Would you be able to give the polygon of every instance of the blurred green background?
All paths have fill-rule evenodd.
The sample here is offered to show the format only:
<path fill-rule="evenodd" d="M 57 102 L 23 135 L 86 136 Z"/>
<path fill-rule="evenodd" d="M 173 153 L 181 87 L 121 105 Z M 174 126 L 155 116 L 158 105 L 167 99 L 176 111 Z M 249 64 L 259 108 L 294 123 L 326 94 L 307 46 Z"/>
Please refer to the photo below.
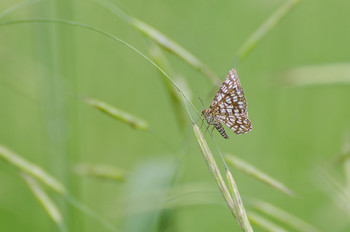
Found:
<path fill-rule="evenodd" d="M 100 34 L 74 26 L 49 23 L 26 23 L 0 26 L 0 143 L 16 152 L 24 158 L 40 166 L 62 182 L 76 198 L 122 231 L 241 231 L 227 208 L 204 162 L 189 122 L 183 130 L 179 124 L 171 101 L 158 70 L 142 57 L 123 45 Z M 218 145 L 222 151 L 237 155 L 282 182 L 299 195 L 292 198 L 232 168 L 233 173 L 244 202 L 249 210 L 249 199 L 256 198 L 269 202 L 312 224 L 321 231 L 349 231 L 349 205 L 340 200 L 350 198 L 345 162 L 334 162 L 344 151 L 350 115 L 350 72 L 345 72 L 345 81 L 337 82 L 337 63 L 349 68 L 350 40 L 350 1 L 303 0 L 282 19 L 257 45 L 246 58 L 238 62 L 237 52 L 256 29 L 280 7 L 288 1 L 279 0 L 219 1 L 198 1 L 131 0 L 115 2 L 129 14 L 159 30 L 191 52 L 218 75 L 223 80 L 231 67 L 237 69 L 248 103 L 249 116 L 254 129 L 248 134 L 237 136 L 228 130 L 229 141 L 214 132 Z M 117 36 L 149 56 L 150 40 L 96 1 L 43 0 L 19 9 L 0 18 L 1 22 L 21 19 L 38 18 L 64 19 L 89 25 Z M 0 160 L 0 231 L 57 231 L 56 226 L 19 176 L 17 169 Z M 193 104 L 201 111 L 200 95 L 208 107 L 217 88 L 201 74 L 173 54 L 164 51 L 172 70 L 170 77 L 180 75 L 186 82 L 191 92 Z M 150 132 L 139 131 L 92 108 L 81 100 L 81 96 L 96 98 L 144 119 L 150 124 Z M 58 196 L 47 191 L 58 205 L 69 231 L 106 231 L 101 224 L 82 213 Z M 113 181 L 79 175 L 74 171 L 75 165 L 82 163 L 95 164 L 107 164 L 126 171 L 128 175 L 127 182 Z M 323 75 L 322 68 L 303 76 L 302 71 L 297 82 L 286 82 L 286 74 L 297 68 L 312 65 L 326 66 L 328 84 L 317 84 L 317 77 Z M 164 193 L 148 198 L 142 192 L 159 185 L 174 191 L 173 200 Z M 0 13 L 23 1 L 0 1 Z M 332 168 L 332 178 L 326 180 L 318 171 Z M 142 210 L 142 203 L 151 201 L 155 209 Z M 306 86 L 301 83 L 311 75 L 315 81 Z M 169 204 L 165 210 L 156 210 L 163 200 Z M 139 194 L 136 200 L 130 200 L 130 194 Z M 218 158 L 215 146 L 211 145 L 212 150 Z M 255 231 L 264 231 L 253 224 Z M 295 231 L 286 226 L 286 231 Z"/>

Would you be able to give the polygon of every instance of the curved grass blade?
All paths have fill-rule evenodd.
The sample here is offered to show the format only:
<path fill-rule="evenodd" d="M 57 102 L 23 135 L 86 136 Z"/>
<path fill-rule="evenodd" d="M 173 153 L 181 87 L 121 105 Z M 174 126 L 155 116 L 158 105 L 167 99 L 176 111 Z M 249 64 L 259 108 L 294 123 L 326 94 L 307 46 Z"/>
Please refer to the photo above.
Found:
<path fill-rule="evenodd" d="M 101 165 L 83 164 L 79 164 L 74 167 L 75 172 L 80 175 L 85 176 L 98 178 L 102 179 L 118 181 L 120 182 L 124 182 L 126 178 L 126 173 L 125 171 L 115 167 L 106 165 Z"/>
<path fill-rule="evenodd" d="M 227 155 L 229 154 L 225 155 L 225 159 L 229 165 L 249 175 L 278 190 L 290 196 L 295 196 L 294 192 L 290 190 L 290 189 L 280 182 L 263 172 L 258 169 L 252 165 L 233 155 Z"/>
<path fill-rule="evenodd" d="M 281 75 L 283 79 L 281 81 L 283 84 L 297 86 L 303 86 L 326 85 L 333 85 L 340 84 L 340 85 L 344 84 L 349 85 L 350 83 L 350 63 L 334 63 L 336 64 L 314 65 L 300 67 L 283 72 Z"/>
<path fill-rule="evenodd" d="M 145 131 L 149 129 L 148 123 L 145 121 L 141 119 L 122 110 L 116 108 L 104 102 L 95 99 L 84 97 L 83 98 L 83 99 L 86 103 L 95 108 L 118 120 L 127 124 L 133 128 L 142 130 L 146 130 Z"/>
<path fill-rule="evenodd" d="M 194 132 L 201 149 L 203 156 L 208 167 L 217 184 L 222 195 L 232 214 L 236 219 L 240 226 L 243 231 L 253 231 L 248 220 L 248 224 L 244 223 L 242 219 L 245 216 L 241 214 L 245 211 L 243 204 L 239 204 L 237 199 L 241 199 L 239 195 L 238 196 L 234 195 L 235 200 L 233 200 L 218 167 L 214 158 L 202 133 L 201 132 L 199 127 L 195 123 L 193 125 Z M 227 177 L 230 181 L 231 185 L 230 187 L 234 189 L 231 191 L 235 194 L 239 194 L 237 187 L 234 185 L 230 176 Z"/>
<path fill-rule="evenodd" d="M 186 111 L 182 106 L 182 98 L 181 96 L 175 88 L 167 80 L 163 79 L 164 86 L 165 86 L 170 97 L 175 113 L 175 114 L 182 129 L 185 129 L 187 124 L 187 118 Z M 156 64 L 168 73 L 171 69 L 169 64 L 167 60 L 159 46 L 155 43 L 151 42 L 150 48 L 149 48 L 151 56 Z M 186 80 L 178 78 L 174 78 L 174 82 L 178 84 L 185 92 L 187 96 L 191 99 L 191 94 L 188 86 L 186 82 Z"/>
<path fill-rule="evenodd" d="M 281 222 L 298 231 L 303 232 L 320 232 L 320 230 L 315 227 L 314 226 L 291 214 L 269 203 L 259 200 L 253 200 L 252 203 L 253 207 L 260 211 L 261 212 L 274 218 Z"/>
<path fill-rule="evenodd" d="M 22 2 L 15 5 L 7 9 L 0 13 L 0 18 L 4 17 L 9 14 L 13 13 L 15 11 L 23 8 L 27 6 L 31 5 L 40 1 L 41 0 L 28 0 L 23 2 Z"/>
<path fill-rule="evenodd" d="M 95 0 L 100 4 L 125 21 L 142 33 L 154 41 L 162 47 L 174 54 L 183 60 L 188 64 L 200 72 L 208 78 L 212 83 L 216 85 L 220 85 L 221 83 L 220 79 L 205 65 L 196 57 L 191 53 L 180 45 L 156 29 L 149 25 L 135 18 L 131 17 L 110 1 L 106 0 Z"/>
<path fill-rule="evenodd" d="M 104 31 L 98 29 L 94 27 L 76 22 L 72 21 L 55 19 L 23 19 L 21 20 L 16 20 L 10 21 L 0 22 L 0 26 L 7 26 L 16 24 L 35 23 L 46 23 L 63 24 L 76 26 L 84 29 L 93 31 L 112 39 L 120 43 L 129 48 L 145 59 L 149 62 L 157 69 L 163 74 L 163 77 L 170 81 L 184 99 L 191 107 L 198 116 L 200 115 L 198 111 L 184 93 L 170 77 L 166 72 L 162 69 L 153 61 L 148 57 L 134 47 L 115 36 Z"/>
<path fill-rule="evenodd" d="M 269 232 L 286 232 L 288 231 L 284 229 L 267 219 L 255 213 L 251 212 L 249 212 L 249 218 L 253 224 L 254 224 L 264 229 Z"/>
<path fill-rule="evenodd" d="M 67 230 L 64 224 L 62 216 L 60 212 L 55 204 L 40 186 L 38 182 L 33 178 L 27 174 L 23 173 L 21 175 L 24 180 L 34 195 L 52 220 L 57 226 L 60 232 L 66 232 Z"/>
<path fill-rule="evenodd" d="M 22 171 L 34 177 L 47 186 L 55 192 L 61 195 L 65 195 L 66 191 L 65 187 L 58 181 L 44 170 L 40 167 L 24 159 L 20 156 L 5 147 L 1 145 L 0 146 L 0 157 Z"/>
<path fill-rule="evenodd" d="M 283 5 L 266 20 L 245 42 L 240 49 L 238 53 L 238 60 L 241 61 L 245 59 L 247 55 L 251 52 L 258 42 L 280 22 L 283 17 L 287 15 L 300 1 L 301 0 L 289 0 Z"/>

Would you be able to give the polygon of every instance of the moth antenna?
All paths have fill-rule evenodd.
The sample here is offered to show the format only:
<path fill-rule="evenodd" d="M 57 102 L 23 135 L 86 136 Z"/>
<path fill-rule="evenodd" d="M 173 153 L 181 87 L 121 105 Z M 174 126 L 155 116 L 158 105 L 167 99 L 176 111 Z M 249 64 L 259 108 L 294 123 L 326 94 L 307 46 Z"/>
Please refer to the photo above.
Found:
<path fill-rule="evenodd" d="M 199 99 L 203 107 L 204 109 L 205 107 L 205 106 L 203 102 L 201 97 L 199 95 Z"/>

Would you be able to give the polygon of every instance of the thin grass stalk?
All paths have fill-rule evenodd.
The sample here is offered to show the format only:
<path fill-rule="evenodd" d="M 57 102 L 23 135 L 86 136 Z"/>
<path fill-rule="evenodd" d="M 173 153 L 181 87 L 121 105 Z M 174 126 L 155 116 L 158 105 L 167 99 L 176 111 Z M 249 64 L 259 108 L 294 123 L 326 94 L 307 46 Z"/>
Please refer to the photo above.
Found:
<path fill-rule="evenodd" d="M 253 207 L 261 212 L 274 218 L 281 222 L 298 231 L 303 232 L 319 232 L 321 231 L 312 225 L 293 215 L 267 202 L 259 200 L 253 200 L 252 203 Z"/>
<path fill-rule="evenodd" d="M 278 190 L 290 196 L 295 196 L 294 192 L 290 190 L 290 189 L 280 182 L 276 180 L 267 174 L 258 169 L 254 166 L 245 161 L 244 161 L 236 156 L 230 154 L 226 154 L 228 155 L 225 155 L 225 159 L 229 165 L 258 180 L 272 187 L 273 188 Z"/>
<path fill-rule="evenodd" d="M 251 212 L 248 213 L 249 218 L 253 224 L 254 224 L 264 229 L 269 232 L 286 232 L 288 231 L 267 219 L 255 213 Z"/>
<path fill-rule="evenodd" d="M 143 130 L 145 131 L 149 129 L 149 127 L 148 123 L 144 120 L 137 117 L 129 113 L 117 108 L 99 100 L 86 97 L 83 97 L 83 99 L 87 104 L 116 119 L 122 122 L 127 124 L 133 128 Z"/>
<path fill-rule="evenodd" d="M 193 67 L 193 68 L 197 70 L 207 77 L 214 85 L 220 85 L 221 83 L 220 79 L 202 62 L 195 56 L 187 50 L 177 43 L 156 29 L 149 25 L 137 19 L 132 17 L 124 12 L 120 8 L 110 1 L 106 0 L 95 0 L 100 4 L 122 19 L 129 24 L 149 38 L 156 42 L 159 45 L 180 58 L 186 63 Z"/>
<path fill-rule="evenodd" d="M 28 174 L 22 173 L 22 175 L 21 175 L 23 179 L 27 185 L 44 209 L 45 211 L 52 220 L 57 226 L 59 231 L 62 232 L 66 232 L 67 230 L 60 212 L 56 205 L 46 193 L 40 186 L 38 182 Z"/>
<path fill-rule="evenodd" d="M 238 53 L 238 60 L 240 61 L 244 60 L 247 56 L 253 49 L 260 40 L 275 27 L 276 27 L 283 17 L 284 17 L 301 1 L 299 0 L 289 0 L 276 11 L 257 29 L 246 41 L 239 50 Z"/>
<path fill-rule="evenodd" d="M 46 23 L 63 24 L 72 25 L 89 30 L 96 32 L 112 39 L 120 43 L 129 48 L 141 56 L 149 62 L 157 69 L 163 74 L 163 77 L 170 81 L 172 84 L 177 90 L 186 102 L 195 112 L 198 116 L 200 115 L 197 109 L 196 108 L 188 98 L 185 94 L 170 77 L 166 72 L 162 69 L 152 60 L 144 54 L 129 44 L 115 36 L 103 31 L 91 26 L 72 21 L 55 19 L 25 19 L 21 20 L 15 20 L 2 22 L 0 23 L 0 27 L 2 26 L 6 26 L 10 25 L 28 23 Z"/>
<path fill-rule="evenodd" d="M 195 124 L 193 124 L 193 127 L 195 135 L 199 144 L 205 161 L 209 169 L 217 184 L 222 195 L 232 214 L 235 218 L 243 231 L 252 231 L 251 228 L 247 227 L 246 226 L 239 217 L 240 210 L 233 200 L 224 180 L 222 176 L 214 158 L 206 142 L 202 133 L 201 132 L 199 127 Z"/>
<path fill-rule="evenodd" d="M 183 130 L 186 128 L 187 122 L 187 117 L 186 112 L 182 106 L 182 97 L 174 87 L 169 81 L 162 78 L 164 85 L 167 90 L 166 92 L 169 94 L 175 113 L 177 119 L 179 123 L 181 129 Z M 152 42 L 149 49 L 150 51 L 151 56 L 156 64 L 168 73 L 173 73 L 168 71 L 171 70 L 169 63 L 166 58 L 157 44 Z M 175 78 L 173 82 L 178 82 Z M 186 96 L 189 96 L 188 92 Z"/>
<path fill-rule="evenodd" d="M 5 10 L 0 13 L 0 19 L 4 17 L 9 14 L 10 14 L 27 6 L 37 3 L 42 0 L 26 0 L 28 1 L 24 1 L 12 6 L 12 7 L 9 8 Z"/>
<path fill-rule="evenodd" d="M 247 229 L 246 231 L 252 232 L 253 230 L 249 220 L 244 206 L 236 184 L 232 175 L 232 174 L 229 169 L 226 169 L 226 177 L 228 181 L 229 185 L 229 189 L 230 189 L 233 201 L 235 205 L 235 208 L 238 209 L 237 215 L 241 225 L 243 225 L 242 227 Z"/>

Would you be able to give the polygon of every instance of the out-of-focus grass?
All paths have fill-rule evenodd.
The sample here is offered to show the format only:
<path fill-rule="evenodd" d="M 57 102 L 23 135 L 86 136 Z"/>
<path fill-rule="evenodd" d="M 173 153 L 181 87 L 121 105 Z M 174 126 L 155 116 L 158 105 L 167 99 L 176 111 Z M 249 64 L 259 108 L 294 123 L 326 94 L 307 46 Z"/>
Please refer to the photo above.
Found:
<path fill-rule="evenodd" d="M 116 119 L 129 125 L 133 128 L 143 130 L 148 130 L 149 127 L 147 122 L 129 113 L 119 109 L 106 103 L 99 100 L 94 99 L 85 97 L 83 97 L 83 100 L 88 104 L 93 107 L 98 109 L 99 110 Z"/>
<path fill-rule="evenodd" d="M 276 189 L 290 196 L 295 196 L 295 194 L 288 188 L 283 184 L 272 177 L 261 171 L 257 168 L 245 161 L 244 161 L 236 156 L 228 154 L 224 157 L 227 162 L 229 166 L 230 165 L 247 174 Z"/>
<path fill-rule="evenodd" d="M 298 231 L 303 232 L 319 232 L 321 231 L 312 225 L 293 215 L 269 203 L 259 200 L 255 200 L 251 202 L 254 208 L 267 215 Z"/>
<path fill-rule="evenodd" d="M 0 145 L 0 158 L 4 159 L 6 161 L 20 170 L 34 177 L 54 191 L 61 195 L 65 195 L 66 191 L 65 187 L 58 181 L 44 170 L 40 167 L 24 159 L 4 146 Z"/>
<path fill-rule="evenodd" d="M 10 14 L 14 12 L 27 6 L 29 6 L 38 2 L 42 0 L 26 0 L 28 1 L 24 1 L 12 6 L 12 7 L 9 8 L 5 10 L 0 13 L 0 18 L 2 18 L 9 14 Z"/>
<path fill-rule="evenodd" d="M 82 176 L 85 176 L 97 178 L 109 180 L 112 180 L 124 182 L 126 179 L 126 171 L 109 165 L 84 164 L 82 163 L 83 164 L 79 164 L 74 167 L 74 171 L 78 174 Z"/>
<path fill-rule="evenodd" d="M 134 27 L 148 37 L 167 50 L 176 55 L 183 60 L 188 64 L 206 76 L 212 83 L 216 85 L 220 85 L 221 83 L 220 79 L 205 65 L 195 56 L 187 50 L 173 40 L 162 33 L 156 29 L 140 20 L 137 19 L 127 14 L 114 4 L 107 0 L 95 0 L 99 3 L 108 9 L 116 15 Z"/>
<path fill-rule="evenodd" d="M 280 76 L 281 77 L 280 82 L 287 85 L 298 86 L 336 85 L 350 85 L 350 63 L 337 63 L 335 64 L 313 65 L 294 68 L 294 69 L 287 70 L 281 73 Z"/>
<path fill-rule="evenodd" d="M 60 232 L 64 232 L 67 231 L 66 227 L 63 220 L 62 216 L 59 210 L 56 205 L 40 186 L 35 179 L 30 176 L 30 175 L 24 173 L 23 172 L 22 177 L 34 195 L 40 203 L 54 223 L 56 224 Z"/>
<path fill-rule="evenodd" d="M 277 225 L 271 221 L 263 217 L 262 216 L 252 212 L 248 212 L 249 218 L 253 224 L 254 224 L 262 228 L 266 231 L 273 232 L 287 232 L 287 230 L 286 230 L 278 225 Z"/>
<path fill-rule="evenodd" d="M 241 61 L 252 51 L 258 42 L 280 22 L 282 18 L 286 16 L 300 1 L 301 0 L 289 0 L 283 5 L 266 20 L 251 36 L 247 39 L 238 52 L 238 60 Z"/>

